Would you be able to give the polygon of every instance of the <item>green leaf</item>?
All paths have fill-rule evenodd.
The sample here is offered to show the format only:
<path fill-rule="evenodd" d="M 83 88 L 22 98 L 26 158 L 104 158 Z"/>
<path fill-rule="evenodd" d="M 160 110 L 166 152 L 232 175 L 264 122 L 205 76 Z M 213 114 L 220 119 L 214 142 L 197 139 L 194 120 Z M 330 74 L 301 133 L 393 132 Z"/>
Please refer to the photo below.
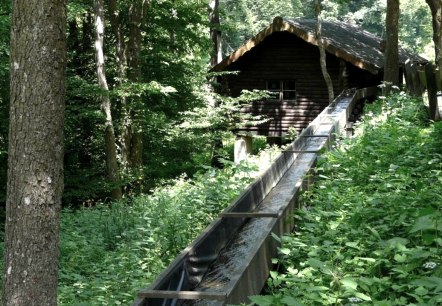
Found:
<path fill-rule="evenodd" d="M 289 255 L 291 252 L 291 250 L 287 248 L 280 248 L 279 250 L 282 254 L 287 255 Z"/>
<path fill-rule="evenodd" d="M 413 226 L 410 231 L 410 233 L 415 233 L 415 232 L 427 230 L 432 229 L 436 229 L 435 226 L 433 218 L 429 215 L 427 215 L 418 218 Z"/>
<path fill-rule="evenodd" d="M 308 287 L 306 290 L 309 292 L 324 291 L 328 291 L 329 289 L 328 287 L 322 286 L 311 286 L 313 287 Z"/>
<path fill-rule="evenodd" d="M 301 306 L 305 305 L 293 297 L 289 296 L 286 296 L 280 301 L 284 303 L 284 305 L 291 306 Z"/>
<path fill-rule="evenodd" d="M 358 286 L 357 282 L 352 278 L 345 278 L 341 280 L 341 284 L 345 287 L 352 290 L 356 290 Z"/>
<path fill-rule="evenodd" d="M 377 230 L 369 226 L 367 226 L 365 227 L 371 231 L 371 232 L 377 239 L 382 240 Z"/>
<path fill-rule="evenodd" d="M 372 258 L 362 257 L 356 257 L 356 259 L 358 259 L 366 261 L 372 263 L 376 262 L 376 259 Z"/>
<path fill-rule="evenodd" d="M 419 287 L 414 291 L 417 295 L 422 296 L 426 295 L 428 294 L 428 290 L 423 287 Z"/>
<path fill-rule="evenodd" d="M 278 242 L 280 243 L 281 242 L 281 238 L 279 236 L 272 232 L 271 234 L 274 239 Z"/>
<path fill-rule="evenodd" d="M 249 296 L 249 299 L 254 303 L 259 306 L 270 306 L 274 305 L 273 300 L 273 296 L 264 296 L 257 295 L 253 296 Z"/>
<path fill-rule="evenodd" d="M 401 251 L 405 251 L 406 249 L 406 247 L 405 247 L 408 243 L 409 242 L 407 239 L 399 237 L 395 237 L 393 238 L 388 240 L 387 243 L 389 246 L 393 247 L 398 250 Z"/>
<path fill-rule="evenodd" d="M 402 263 L 406 261 L 407 257 L 405 254 L 395 254 L 394 256 L 394 260 L 400 263 Z"/>
<path fill-rule="evenodd" d="M 322 268 L 324 265 L 325 264 L 321 261 L 317 259 L 313 258 L 309 258 L 308 261 L 307 261 L 310 266 L 314 268 Z"/>
<path fill-rule="evenodd" d="M 345 245 L 352 248 L 359 250 L 360 250 L 360 247 L 359 247 L 357 242 L 346 242 Z"/>
<path fill-rule="evenodd" d="M 356 294 L 355 292 L 355 296 L 365 301 L 371 301 L 371 297 L 368 296 L 362 293 L 357 292 Z"/>

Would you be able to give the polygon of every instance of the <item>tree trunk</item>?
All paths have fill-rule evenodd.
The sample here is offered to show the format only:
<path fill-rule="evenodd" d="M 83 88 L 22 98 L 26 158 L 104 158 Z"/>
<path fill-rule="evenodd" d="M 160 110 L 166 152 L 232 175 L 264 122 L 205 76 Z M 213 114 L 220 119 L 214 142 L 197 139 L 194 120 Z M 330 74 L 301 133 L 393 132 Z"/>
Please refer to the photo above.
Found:
<path fill-rule="evenodd" d="M 106 166 L 106 175 L 113 187 L 111 193 L 112 199 L 120 199 L 122 195 L 121 187 L 119 186 L 120 180 L 116 149 L 116 142 L 111 110 L 111 104 L 105 70 L 105 63 L 103 50 L 104 40 L 104 11 L 103 0 L 94 0 L 95 22 L 95 30 L 96 36 L 95 43 L 97 75 L 99 85 L 103 92 L 101 96 L 101 109 L 105 118 L 105 128 L 104 132 L 105 144 Z"/>
<path fill-rule="evenodd" d="M 329 103 L 332 103 L 334 99 L 334 95 L 333 84 L 332 80 L 327 70 L 326 63 L 326 53 L 323 45 L 322 38 L 322 31 L 321 8 L 321 0 L 315 0 L 315 9 L 317 21 L 317 31 L 316 33 L 320 55 L 320 63 L 321 69 L 327 88 L 328 93 Z"/>
<path fill-rule="evenodd" d="M 93 21 L 92 16 L 90 10 L 83 16 L 82 29 L 82 43 L 81 54 L 79 54 L 80 62 L 79 73 L 84 76 L 86 72 L 85 71 L 87 68 L 93 51 L 91 49 L 93 42 Z"/>
<path fill-rule="evenodd" d="M 129 14 L 129 36 L 126 42 L 122 28 L 122 24 L 118 12 L 118 6 L 116 0 L 109 0 L 109 9 L 111 25 L 116 41 L 117 56 L 118 76 L 120 81 L 120 85 L 127 81 L 136 82 L 141 82 L 141 73 L 140 56 L 142 36 L 141 31 L 142 24 L 144 20 L 144 14 L 150 4 L 149 0 L 136 0 L 131 4 Z M 138 118 L 137 112 L 132 110 L 126 98 L 121 97 L 122 119 L 121 152 L 122 163 L 125 170 L 134 170 L 138 171 L 142 165 L 143 158 L 143 136 L 140 122 L 141 118 Z"/>
<path fill-rule="evenodd" d="M 128 81 L 135 83 L 140 83 L 142 80 L 142 74 L 140 61 L 140 57 L 142 38 L 142 34 L 141 30 L 145 11 L 150 3 L 150 1 L 144 0 L 137 0 L 132 2 L 129 11 L 129 36 L 127 46 L 128 72 Z M 142 119 L 137 110 L 132 112 L 130 123 L 131 121 L 128 138 L 129 156 L 128 163 L 131 168 L 137 172 L 140 172 L 143 161 L 143 146 Z M 140 98 L 132 98 L 132 105 L 139 105 L 136 100 Z M 130 109 L 125 112 L 130 115 Z"/>
<path fill-rule="evenodd" d="M 13 0 L 11 41 L 10 84 L 11 94 L 8 161 L 8 175 L 6 212 L 3 293 L 3 305 L 57 305 L 57 290 L 59 243 L 59 220 L 63 187 L 63 140 L 66 54 L 66 0 Z"/>
<path fill-rule="evenodd" d="M 393 85 L 399 86 L 399 66 L 398 43 L 398 39 L 399 17 L 400 12 L 399 9 L 399 0 L 387 0 L 386 30 L 386 46 L 384 56 L 384 80 L 385 84 L 384 90 L 384 94 L 388 94 L 390 92 L 392 84 Z"/>
<path fill-rule="evenodd" d="M 432 17 L 433 36 L 433 40 L 435 48 L 435 62 L 439 70 L 439 73 L 442 77 L 442 53 L 441 55 L 442 49 L 442 0 L 426 0 L 426 2 L 429 6 L 431 11 Z"/>
<path fill-rule="evenodd" d="M 210 30 L 210 35 L 212 42 L 213 48 L 211 54 L 211 65 L 212 67 L 219 63 L 222 59 L 221 42 L 220 19 L 219 14 L 219 0 L 212 0 L 209 4 L 210 10 L 209 14 Z"/>

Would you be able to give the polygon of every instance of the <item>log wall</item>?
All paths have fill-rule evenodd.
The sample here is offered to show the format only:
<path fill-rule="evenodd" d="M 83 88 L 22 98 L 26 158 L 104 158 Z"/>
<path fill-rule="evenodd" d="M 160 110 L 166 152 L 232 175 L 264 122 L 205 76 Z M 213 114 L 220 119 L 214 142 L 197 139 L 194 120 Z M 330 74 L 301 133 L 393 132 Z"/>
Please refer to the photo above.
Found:
<path fill-rule="evenodd" d="M 269 36 L 261 43 L 229 66 L 229 71 L 239 71 L 238 75 L 229 75 L 223 83 L 227 88 L 227 95 L 238 96 L 243 89 L 251 90 L 255 89 L 266 90 L 268 80 L 295 80 L 296 84 L 297 97 L 295 101 L 257 101 L 242 110 L 250 113 L 257 115 L 267 115 L 271 120 L 258 126 L 241 128 L 238 132 L 246 132 L 269 136 L 280 137 L 287 133 L 289 128 L 293 127 L 299 131 L 307 126 L 328 104 L 328 94 L 319 63 L 319 51 L 317 47 L 308 43 L 294 35 L 286 32 L 278 32 Z M 334 84 L 335 95 L 339 94 L 344 88 L 373 86 L 380 83 L 379 77 L 346 63 L 342 65 L 337 57 L 327 54 L 327 67 Z"/>

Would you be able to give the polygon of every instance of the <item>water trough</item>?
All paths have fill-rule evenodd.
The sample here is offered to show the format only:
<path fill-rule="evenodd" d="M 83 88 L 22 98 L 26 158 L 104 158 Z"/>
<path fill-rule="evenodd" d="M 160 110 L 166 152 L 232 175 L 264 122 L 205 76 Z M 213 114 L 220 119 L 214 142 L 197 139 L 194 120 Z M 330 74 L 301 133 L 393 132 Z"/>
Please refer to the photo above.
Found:
<path fill-rule="evenodd" d="M 342 94 L 319 115 L 275 160 L 267 171 L 257 179 L 207 227 L 193 243 L 189 245 L 149 287 L 138 292 L 138 297 L 133 306 L 217 305 L 236 304 L 248 301 L 247 296 L 258 294 L 262 290 L 272 266 L 271 259 L 277 255 L 278 242 L 272 237 L 271 232 L 279 236 L 292 230 L 294 225 L 292 214 L 298 205 L 297 200 L 301 190 L 305 189 L 312 181 L 312 176 L 308 175 L 314 167 L 319 152 L 327 147 L 336 135 L 342 133 L 348 124 L 348 120 L 356 104 L 362 100 L 376 95 L 376 88 L 366 88 L 347 94 Z"/>

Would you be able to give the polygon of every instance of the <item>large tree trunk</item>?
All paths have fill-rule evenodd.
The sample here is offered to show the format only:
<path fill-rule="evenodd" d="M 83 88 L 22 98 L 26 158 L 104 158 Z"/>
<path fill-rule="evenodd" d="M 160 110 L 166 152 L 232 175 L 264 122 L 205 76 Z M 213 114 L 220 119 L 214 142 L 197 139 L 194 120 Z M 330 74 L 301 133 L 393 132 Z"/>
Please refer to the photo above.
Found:
<path fill-rule="evenodd" d="M 387 0 L 386 30 L 386 46 L 384 56 L 384 83 L 385 81 L 384 94 L 389 93 L 392 85 L 399 86 L 399 65 L 398 42 L 399 14 L 400 14 L 399 7 L 399 0 Z"/>
<path fill-rule="evenodd" d="M 59 220 L 63 187 L 63 143 L 66 49 L 66 5 L 65 0 L 14 0 L 12 17 L 10 77 L 11 93 L 8 163 L 8 176 L 6 210 L 3 293 L 3 305 L 57 305 L 57 290 L 59 243 Z"/>
<path fill-rule="evenodd" d="M 111 193 L 112 199 L 120 199 L 122 195 L 121 187 L 119 186 L 120 180 L 116 149 L 116 141 L 111 110 L 111 103 L 109 95 L 109 90 L 106 77 L 103 47 L 104 43 L 104 11 L 103 0 L 94 0 L 95 22 L 95 30 L 96 36 L 95 43 L 97 75 L 99 85 L 103 92 L 101 96 L 101 109 L 105 118 L 105 128 L 104 132 L 105 144 L 106 166 L 106 173 L 109 180 L 113 187 Z"/>
<path fill-rule="evenodd" d="M 316 35 L 318 43 L 318 46 L 320 54 L 320 63 L 321 69 L 327 88 L 328 93 L 329 103 L 332 103 L 334 99 L 334 95 L 333 84 L 332 80 L 327 70 L 326 63 L 326 53 L 323 45 L 322 38 L 322 31 L 321 8 L 321 0 L 315 0 L 315 9 L 317 20 L 317 30 Z"/>
<path fill-rule="evenodd" d="M 442 49 L 442 0 L 426 0 L 426 1 L 430 8 L 432 15 L 433 36 L 433 40 L 435 49 L 435 62 L 439 70 L 439 73 L 442 77 L 442 53 L 441 55 Z"/>

